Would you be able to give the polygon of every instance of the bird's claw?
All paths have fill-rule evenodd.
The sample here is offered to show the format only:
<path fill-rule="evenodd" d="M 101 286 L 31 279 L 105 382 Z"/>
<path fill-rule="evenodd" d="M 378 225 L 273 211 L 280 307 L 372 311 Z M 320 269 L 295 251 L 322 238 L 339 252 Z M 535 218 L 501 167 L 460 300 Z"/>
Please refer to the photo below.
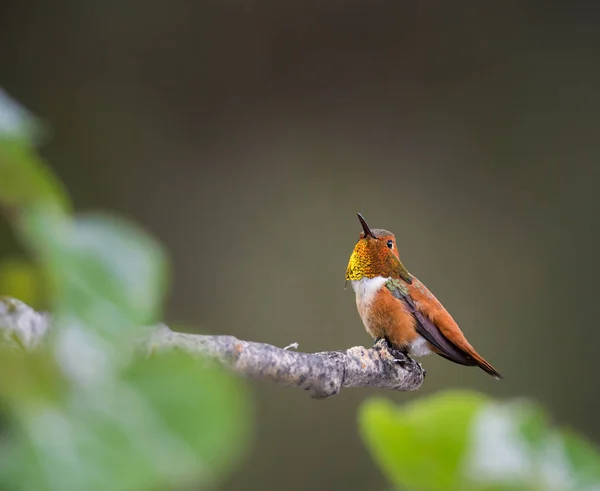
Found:
<path fill-rule="evenodd" d="M 421 371 L 423 375 L 423 379 L 426 376 L 427 372 L 423 367 L 422 364 L 411 358 L 407 354 L 400 352 L 400 358 L 398 355 L 398 350 L 394 350 L 396 351 L 391 354 L 394 356 L 394 362 L 399 363 L 402 368 L 410 372 Z"/>
<path fill-rule="evenodd" d="M 396 349 L 390 350 L 390 352 L 394 358 L 394 362 L 399 364 L 403 368 L 412 370 L 412 368 L 416 362 L 412 359 L 405 353 Z"/>
<path fill-rule="evenodd" d="M 410 371 L 414 371 L 418 369 L 423 373 L 424 378 L 428 372 L 423 368 L 422 364 L 413 359 L 405 352 L 397 348 L 395 348 L 387 338 L 384 338 L 385 343 L 388 351 L 393 358 L 395 363 L 398 363 L 404 369 Z M 382 340 L 376 339 L 376 344 Z"/>

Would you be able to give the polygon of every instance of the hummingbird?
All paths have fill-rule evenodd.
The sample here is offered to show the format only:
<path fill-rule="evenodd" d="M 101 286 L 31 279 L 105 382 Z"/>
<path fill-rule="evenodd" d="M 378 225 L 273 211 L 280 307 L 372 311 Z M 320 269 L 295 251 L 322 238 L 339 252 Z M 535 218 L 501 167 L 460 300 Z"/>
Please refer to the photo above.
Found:
<path fill-rule="evenodd" d="M 416 277 L 409 273 L 400 260 L 395 235 L 385 229 L 371 229 L 359 212 L 358 217 L 363 229 L 350 257 L 346 272 L 346 280 L 350 282 L 355 293 L 358 312 L 367 331 L 375 340 L 384 339 L 390 348 L 409 359 L 409 355 L 420 356 L 435 353 L 457 364 L 468 366 L 477 366 L 496 379 L 502 379 L 501 374 L 479 354 L 467 340 L 458 325 L 439 301 Z"/>

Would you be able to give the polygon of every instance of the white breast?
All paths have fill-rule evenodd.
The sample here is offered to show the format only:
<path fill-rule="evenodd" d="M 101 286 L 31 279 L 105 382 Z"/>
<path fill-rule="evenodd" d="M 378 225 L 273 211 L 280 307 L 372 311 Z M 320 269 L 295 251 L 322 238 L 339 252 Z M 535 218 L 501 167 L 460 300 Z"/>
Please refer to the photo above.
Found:
<path fill-rule="evenodd" d="M 380 276 L 372 278 L 363 278 L 359 280 L 353 280 L 351 283 L 356 295 L 356 299 L 357 309 L 365 327 L 371 336 L 375 338 L 376 336 L 371 327 L 369 321 L 369 312 L 378 292 L 384 286 L 388 279 Z"/>
<path fill-rule="evenodd" d="M 368 309 L 373 302 L 377 293 L 382 287 L 387 282 L 388 278 L 378 276 L 373 278 L 367 278 L 365 277 L 359 280 L 355 280 L 351 281 L 352 287 L 356 294 L 357 305 L 359 306 L 359 310 Z"/>

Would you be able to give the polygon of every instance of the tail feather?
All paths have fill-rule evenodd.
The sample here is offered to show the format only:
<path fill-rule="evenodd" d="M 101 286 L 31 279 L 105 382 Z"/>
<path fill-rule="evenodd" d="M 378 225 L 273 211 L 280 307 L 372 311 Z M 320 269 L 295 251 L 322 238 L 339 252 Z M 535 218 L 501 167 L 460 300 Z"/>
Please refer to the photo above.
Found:
<path fill-rule="evenodd" d="M 503 379 L 503 377 L 495 368 L 479 355 L 476 353 L 465 354 L 464 358 L 452 357 L 439 350 L 432 346 L 432 350 L 444 358 L 455 363 L 466 366 L 476 366 L 480 368 L 487 373 L 493 377 L 499 380 Z"/>
<path fill-rule="evenodd" d="M 472 353 L 471 355 L 475 361 L 478 367 L 493 377 L 499 380 L 503 379 L 503 377 L 495 368 L 479 355 L 476 353 Z"/>

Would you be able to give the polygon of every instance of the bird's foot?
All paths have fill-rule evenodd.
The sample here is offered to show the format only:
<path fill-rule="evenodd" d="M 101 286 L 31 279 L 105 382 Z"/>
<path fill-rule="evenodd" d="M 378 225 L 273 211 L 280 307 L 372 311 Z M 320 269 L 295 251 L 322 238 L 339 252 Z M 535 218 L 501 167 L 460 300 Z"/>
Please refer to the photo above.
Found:
<path fill-rule="evenodd" d="M 424 377 L 427 373 L 420 363 L 410 357 L 407 352 L 404 351 L 393 346 L 389 339 L 383 338 L 387 349 L 391 356 L 394 358 L 394 362 L 400 364 L 401 367 L 409 371 L 421 370 Z M 376 344 L 383 340 L 377 339 Z"/>
<path fill-rule="evenodd" d="M 402 368 L 410 372 L 421 371 L 423 375 L 423 379 L 427 375 L 427 371 L 423 368 L 422 364 L 408 356 L 409 355 L 398 350 L 391 351 L 391 353 L 394 358 L 394 362 L 399 363 Z"/>
<path fill-rule="evenodd" d="M 385 342 L 387 346 L 388 351 L 392 356 L 394 358 L 394 362 L 399 363 L 404 369 L 409 364 L 414 362 L 409 356 L 407 352 L 404 351 L 393 346 L 389 339 L 385 338 Z"/>
<path fill-rule="evenodd" d="M 389 353 L 394 357 L 394 362 L 400 364 L 404 368 L 409 368 L 416 363 L 408 354 L 400 350 L 392 348 Z"/>

